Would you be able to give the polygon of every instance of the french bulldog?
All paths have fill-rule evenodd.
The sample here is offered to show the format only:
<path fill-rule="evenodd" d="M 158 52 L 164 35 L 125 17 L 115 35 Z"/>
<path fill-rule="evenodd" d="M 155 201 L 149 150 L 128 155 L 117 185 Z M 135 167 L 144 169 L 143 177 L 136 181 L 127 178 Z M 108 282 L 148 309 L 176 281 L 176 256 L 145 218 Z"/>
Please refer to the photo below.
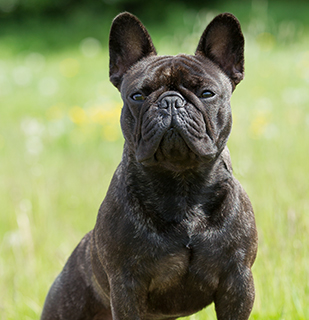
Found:
<path fill-rule="evenodd" d="M 233 15 L 227 13 L 216 16 L 203 32 L 194 55 L 159 56 L 146 29 L 136 17 L 129 13 L 122 13 L 115 18 L 112 24 L 109 43 L 110 57 L 110 80 L 120 91 L 123 101 L 121 126 L 125 141 L 122 159 L 113 177 L 108 191 L 99 211 L 94 229 L 83 238 L 68 260 L 63 270 L 53 284 L 46 299 L 41 320 L 99 320 L 142 320 L 173 319 L 194 314 L 214 302 L 217 320 L 245 320 L 249 318 L 254 301 L 255 291 L 251 269 L 257 253 L 257 234 L 254 215 L 250 200 L 240 184 L 233 176 L 229 152 L 226 145 L 231 130 L 232 122 L 230 103 L 231 94 L 244 75 L 244 39 L 239 22 Z"/>

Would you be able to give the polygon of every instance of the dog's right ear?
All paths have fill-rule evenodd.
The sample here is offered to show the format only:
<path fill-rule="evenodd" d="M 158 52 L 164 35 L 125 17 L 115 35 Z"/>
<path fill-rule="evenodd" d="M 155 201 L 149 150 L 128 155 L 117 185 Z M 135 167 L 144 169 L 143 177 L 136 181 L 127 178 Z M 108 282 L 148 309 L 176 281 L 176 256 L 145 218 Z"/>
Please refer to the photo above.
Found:
<path fill-rule="evenodd" d="M 114 20 L 111 27 L 109 42 L 110 63 L 109 68 L 110 81 L 119 89 L 124 75 L 129 68 L 137 62 L 145 57 L 157 54 L 149 34 L 141 22 L 132 14 L 126 12 L 118 15 Z"/>

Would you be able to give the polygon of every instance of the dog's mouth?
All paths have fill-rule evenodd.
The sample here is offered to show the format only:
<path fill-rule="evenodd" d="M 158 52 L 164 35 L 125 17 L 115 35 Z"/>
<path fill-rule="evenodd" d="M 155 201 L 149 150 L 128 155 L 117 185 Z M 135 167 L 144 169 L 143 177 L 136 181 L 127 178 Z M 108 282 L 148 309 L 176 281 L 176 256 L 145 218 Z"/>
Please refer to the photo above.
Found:
<path fill-rule="evenodd" d="M 160 165 L 177 171 L 182 168 L 186 168 L 194 166 L 196 161 L 197 156 L 189 147 L 178 131 L 174 128 L 169 128 L 163 136 L 160 142 L 158 147 L 150 158 L 144 159 L 140 159 L 139 161 L 146 166 L 155 165 Z"/>
<path fill-rule="evenodd" d="M 187 164 L 188 165 L 191 161 L 196 159 L 196 155 L 191 150 L 182 137 L 180 133 L 173 127 L 169 129 L 163 136 L 158 148 L 153 157 L 158 162 L 163 163 L 165 162 L 182 164 L 183 165 Z"/>
<path fill-rule="evenodd" d="M 206 160 L 209 161 L 214 158 L 215 151 L 205 143 L 205 139 L 199 139 L 191 135 L 186 129 L 172 126 L 156 137 L 154 136 L 152 140 L 146 142 L 142 140 L 137 150 L 136 156 L 138 161 L 144 165 L 147 166 L 159 165 L 175 171 L 180 171 L 198 166 L 201 162 Z"/>

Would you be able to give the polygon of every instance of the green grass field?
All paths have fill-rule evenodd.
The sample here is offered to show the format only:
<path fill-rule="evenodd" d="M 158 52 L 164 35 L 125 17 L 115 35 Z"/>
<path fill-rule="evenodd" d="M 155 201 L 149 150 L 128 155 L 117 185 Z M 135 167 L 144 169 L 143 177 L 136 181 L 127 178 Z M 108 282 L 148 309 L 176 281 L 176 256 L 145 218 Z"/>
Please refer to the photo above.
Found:
<path fill-rule="evenodd" d="M 103 199 L 113 172 L 120 160 L 123 142 L 119 125 L 121 101 L 117 91 L 108 80 L 108 58 L 106 44 L 98 37 L 99 31 L 107 35 L 110 20 L 104 22 L 104 28 L 78 30 L 79 24 L 59 23 L 51 31 L 47 22 L 39 28 L 30 24 L 27 32 L 19 27 L 7 26 L 0 34 L 0 255 L 0 320 L 38 319 L 49 287 L 72 251 L 85 233 L 93 228 L 100 203 Z M 247 14 L 234 7 L 224 9 L 243 16 L 246 44 L 246 77 L 236 90 L 232 99 L 234 124 L 229 144 L 235 174 L 248 192 L 254 206 L 259 234 L 259 251 L 253 270 L 256 287 L 256 299 L 251 319 L 280 319 L 284 320 L 309 319 L 309 179 L 309 64 L 308 27 L 299 20 L 272 20 L 259 6 Z M 194 53 L 198 39 L 212 15 L 206 9 L 197 15 L 192 11 L 183 13 L 183 18 L 169 30 L 149 27 L 159 54 Z M 216 319 L 212 306 L 189 319 Z M 66 45 L 66 37 L 74 39 Z"/>

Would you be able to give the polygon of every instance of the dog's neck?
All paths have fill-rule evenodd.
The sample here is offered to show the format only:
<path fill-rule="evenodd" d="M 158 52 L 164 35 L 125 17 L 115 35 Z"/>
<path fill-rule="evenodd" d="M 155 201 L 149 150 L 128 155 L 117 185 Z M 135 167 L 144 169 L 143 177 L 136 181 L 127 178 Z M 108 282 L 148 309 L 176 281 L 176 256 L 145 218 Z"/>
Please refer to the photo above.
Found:
<path fill-rule="evenodd" d="M 122 162 L 118 169 L 119 178 L 124 178 L 121 189 L 119 193 L 129 201 L 133 201 L 139 208 L 138 212 L 141 213 L 156 224 L 161 221 L 177 223 L 187 218 L 190 212 L 196 211 L 195 205 L 203 206 L 209 203 L 220 203 L 222 198 L 227 192 L 228 185 L 232 175 L 229 159 L 228 150 L 220 154 L 217 159 L 210 163 L 205 164 L 195 169 L 185 170 L 182 172 L 174 172 L 155 166 L 147 167 L 137 162 L 133 154 L 129 152 L 124 152 Z"/>

